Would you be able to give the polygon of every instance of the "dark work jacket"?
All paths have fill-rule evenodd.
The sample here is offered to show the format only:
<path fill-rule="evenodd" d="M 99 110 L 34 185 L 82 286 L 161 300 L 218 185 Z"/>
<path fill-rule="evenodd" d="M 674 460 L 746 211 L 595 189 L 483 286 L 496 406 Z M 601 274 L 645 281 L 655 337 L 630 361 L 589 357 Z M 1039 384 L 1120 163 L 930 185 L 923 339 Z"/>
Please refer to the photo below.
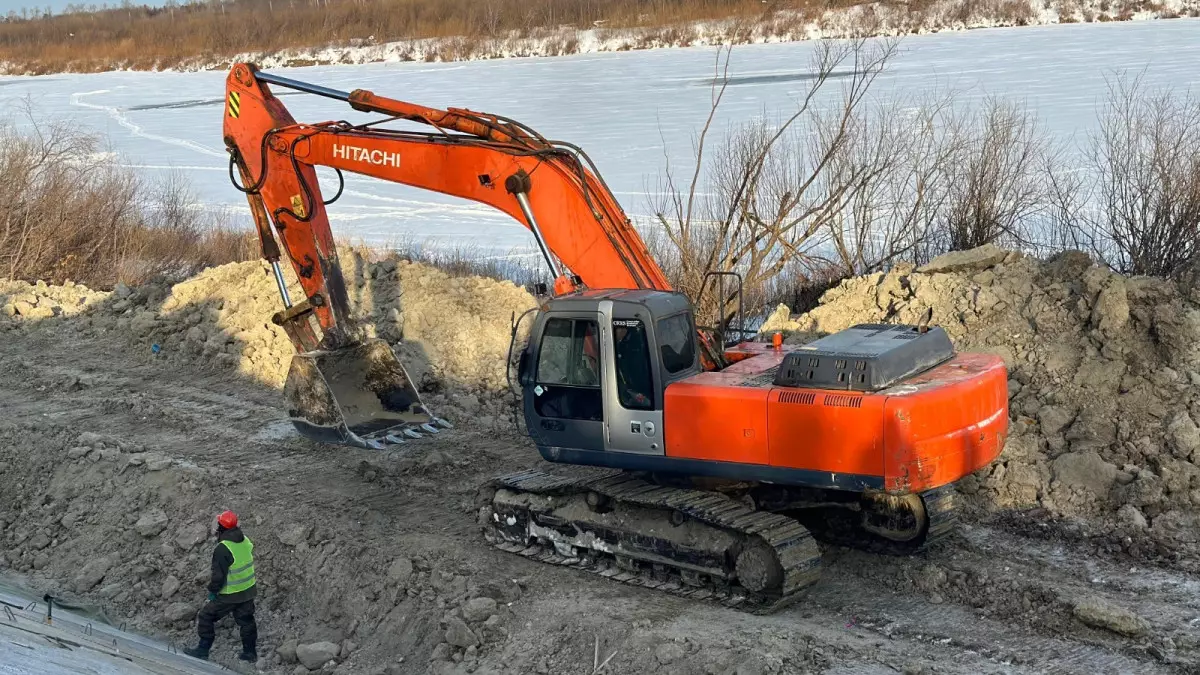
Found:
<path fill-rule="evenodd" d="M 238 527 L 227 530 L 223 530 L 218 533 L 218 543 L 213 553 L 211 578 L 207 588 L 209 592 L 217 595 L 217 601 L 226 604 L 238 604 L 254 599 L 257 591 L 257 584 L 241 592 L 220 596 L 219 591 L 224 587 L 227 574 L 234 559 L 232 553 L 219 541 L 228 540 L 235 543 L 241 542 L 246 538 Z"/>

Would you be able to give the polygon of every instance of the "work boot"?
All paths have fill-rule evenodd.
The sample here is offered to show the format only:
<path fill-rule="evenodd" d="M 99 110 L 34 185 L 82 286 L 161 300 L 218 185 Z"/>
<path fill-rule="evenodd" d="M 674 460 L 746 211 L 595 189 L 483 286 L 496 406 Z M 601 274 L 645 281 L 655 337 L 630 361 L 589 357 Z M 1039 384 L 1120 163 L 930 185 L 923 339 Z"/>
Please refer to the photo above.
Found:
<path fill-rule="evenodd" d="M 250 662 L 252 663 L 257 661 L 258 657 L 255 651 L 244 651 L 238 656 L 239 660 Z"/>
<path fill-rule="evenodd" d="M 183 650 L 186 655 L 203 660 L 207 660 L 210 652 L 210 648 L 201 644 L 194 648 L 188 647 Z"/>

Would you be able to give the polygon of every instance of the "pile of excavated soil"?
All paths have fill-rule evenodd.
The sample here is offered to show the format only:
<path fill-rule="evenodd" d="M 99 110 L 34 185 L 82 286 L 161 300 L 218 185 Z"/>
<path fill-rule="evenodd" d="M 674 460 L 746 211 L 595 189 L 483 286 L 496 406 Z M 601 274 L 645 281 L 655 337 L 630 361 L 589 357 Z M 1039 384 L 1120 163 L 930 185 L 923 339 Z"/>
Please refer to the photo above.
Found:
<path fill-rule="evenodd" d="M 101 291 L 94 291 L 84 286 L 68 281 L 61 285 L 48 285 L 44 280 L 32 284 L 22 281 L 0 280 L 0 330 L 10 327 L 15 327 L 20 320 L 37 320 L 59 316 L 75 316 L 89 309 L 106 299 L 109 294 Z"/>
<path fill-rule="evenodd" d="M 74 283 L 60 286 L 7 282 L 0 286 L 0 330 L 37 326 L 39 321 L 57 318 L 72 319 L 72 326 L 101 335 L 115 335 L 168 367 L 179 362 L 234 371 L 244 377 L 277 389 L 282 386 L 295 350 L 283 329 L 270 320 L 283 307 L 270 266 L 263 261 L 219 265 L 175 285 L 151 284 L 134 289 L 119 284 L 112 292 L 93 291 Z M 498 416 L 492 399 L 506 388 L 506 365 L 512 318 L 535 306 L 531 294 L 509 281 L 452 276 L 432 266 L 395 259 L 367 260 L 355 250 L 339 251 L 355 317 L 366 336 L 388 340 L 422 392 L 447 392 L 450 409 L 434 411 L 443 416 Z M 304 297 L 293 273 L 286 268 L 292 298 Z"/>
<path fill-rule="evenodd" d="M 928 308 L 933 310 L 933 323 L 944 327 L 959 350 L 1001 355 L 1009 368 L 1011 435 L 999 460 L 960 484 L 970 503 L 989 509 L 1043 508 L 1056 515 L 1098 520 L 1123 532 L 1146 534 L 1171 549 L 1200 543 L 1200 309 L 1200 291 L 1160 279 L 1124 277 L 1098 265 L 1082 252 L 1065 252 L 1045 261 L 990 246 L 943 256 L 922 267 L 900 266 L 889 272 L 850 279 L 825 293 L 816 309 L 794 318 L 782 305 L 766 323 L 762 331 L 784 331 L 788 341 L 804 341 L 860 323 L 879 322 L 917 323 Z"/>

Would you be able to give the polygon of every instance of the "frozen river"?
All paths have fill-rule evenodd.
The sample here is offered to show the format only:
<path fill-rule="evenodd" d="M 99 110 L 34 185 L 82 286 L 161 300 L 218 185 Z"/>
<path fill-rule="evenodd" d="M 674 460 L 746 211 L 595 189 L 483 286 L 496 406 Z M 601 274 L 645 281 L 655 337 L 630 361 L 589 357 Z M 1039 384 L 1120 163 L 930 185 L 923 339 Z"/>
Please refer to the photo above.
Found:
<path fill-rule="evenodd" d="M 272 72 L 344 90 L 366 88 L 383 95 L 437 107 L 458 106 L 505 115 L 526 122 L 546 136 L 575 142 L 588 151 L 628 212 L 635 217 L 649 212 L 650 194 L 664 163 L 664 147 L 676 163 L 690 160 L 693 138 L 707 114 L 715 48 L 664 50 L 444 64 L 402 63 L 281 69 Z M 1193 88 L 1200 80 L 1200 20 L 1180 20 L 981 30 L 905 38 L 902 52 L 875 86 L 878 96 L 953 88 L 961 99 L 976 101 L 988 94 L 1026 101 L 1055 135 L 1068 136 L 1094 128 L 1096 107 L 1106 93 L 1105 77 L 1123 71 L 1143 71 L 1148 85 Z M 228 184 L 226 155 L 221 140 L 224 72 L 182 73 L 123 73 L 0 78 L 0 103 L 29 97 L 40 115 L 63 119 L 103 132 L 124 163 L 149 177 L 175 170 L 185 175 L 201 203 L 229 211 L 238 222 L 250 222 L 244 197 Z M 378 244 L 406 241 L 472 246 L 499 254 L 532 250 L 532 238 L 521 225 L 481 205 L 347 174 L 346 194 L 329 209 L 335 235 Z M 718 128 L 735 119 L 786 112 L 806 89 L 812 42 L 738 47 Z M 290 96 L 284 99 L 298 120 L 364 119 L 340 103 L 311 96 Z M 327 198 L 335 184 L 325 181 Z"/>

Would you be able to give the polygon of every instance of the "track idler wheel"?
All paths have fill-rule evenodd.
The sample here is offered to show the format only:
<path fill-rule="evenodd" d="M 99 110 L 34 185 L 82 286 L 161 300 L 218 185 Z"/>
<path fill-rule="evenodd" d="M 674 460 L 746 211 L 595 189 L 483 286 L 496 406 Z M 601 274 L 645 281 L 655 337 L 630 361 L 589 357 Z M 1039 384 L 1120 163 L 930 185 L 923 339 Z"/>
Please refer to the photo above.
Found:
<path fill-rule="evenodd" d="M 915 541 L 924 536 L 927 532 L 929 521 L 924 502 L 919 494 L 909 494 L 900 496 L 877 493 L 869 493 L 862 496 L 862 517 L 861 526 L 866 531 L 892 541 L 905 543 Z"/>
<path fill-rule="evenodd" d="M 751 591 L 761 593 L 778 589 L 782 583 L 784 574 L 775 552 L 771 547 L 760 541 L 751 543 L 739 553 L 736 559 L 735 570 L 738 580 L 742 586 Z"/>

